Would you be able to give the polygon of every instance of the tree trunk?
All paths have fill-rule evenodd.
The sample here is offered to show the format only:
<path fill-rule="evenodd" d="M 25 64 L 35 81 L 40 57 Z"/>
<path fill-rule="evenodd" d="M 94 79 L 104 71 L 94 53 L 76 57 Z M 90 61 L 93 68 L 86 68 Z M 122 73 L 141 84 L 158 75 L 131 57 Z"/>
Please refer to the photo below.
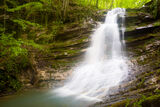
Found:
<path fill-rule="evenodd" d="M 64 0 L 63 3 L 63 17 L 64 15 L 63 20 L 65 21 L 66 20 L 67 12 L 69 4 L 69 0 Z"/>
<path fill-rule="evenodd" d="M 6 0 L 4 0 L 3 4 L 4 2 L 4 17 L 3 24 L 4 28 L 3 35 L 5 33 L 6 29 L 6 16 L 5 18 L 6 14 Z"/>
<path fill-rule="evenodd" d="M 113 7 L 114 0 L 112 0 L 112 2 L 110 6 L 110 9 L 114 8 Z"/>
<path fill-rule="evenodd" d="M 157 0 L 157 18 L 160 18 L 160 0 Z"/>
<path fill-rule="evenodd" d="M 152 14 L 155 19 L 156 19 L 160 18 L 160 0 L 152 0 L 145 5 L 146 7 L 146 11 L 150 13 L 151 13 L 151 16 Z"/>
<path fill-rule="evenodd" d="M 99 0 L 96 0 L 96 6 L 98 9 L 99 1 Z"/>

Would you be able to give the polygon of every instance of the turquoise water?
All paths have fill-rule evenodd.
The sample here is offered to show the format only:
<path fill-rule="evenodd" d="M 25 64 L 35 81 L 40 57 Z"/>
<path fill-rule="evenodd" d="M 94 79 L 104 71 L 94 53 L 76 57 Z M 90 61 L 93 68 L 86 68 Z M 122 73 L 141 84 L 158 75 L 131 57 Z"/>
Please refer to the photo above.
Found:
<path fill-rule="evenodd" d="M 11 96 L 8 98 L 1 98 L 0 101 L 0 107 L 86 107 L 90 104 L 94 102 L 90 102 L 82 99 L 76 99 L 75 96 L 71 96 L 61 97 L 54 93 L 50 91 L 48 92 L 43 92 L 45 91 L 41 92 L 33 91 L 34 92 L 29 92 L 22 95 L 12 96 Z"/>

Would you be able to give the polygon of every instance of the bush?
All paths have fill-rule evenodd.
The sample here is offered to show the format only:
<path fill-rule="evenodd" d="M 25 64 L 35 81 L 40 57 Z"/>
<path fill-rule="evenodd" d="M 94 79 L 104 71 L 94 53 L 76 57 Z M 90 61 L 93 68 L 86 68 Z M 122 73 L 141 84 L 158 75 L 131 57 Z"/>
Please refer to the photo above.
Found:
<path fill-rule="evenodd" d="M 18 77 L 19 72 L 26 68 L 29 64 L 28 56 L 27 52 L 28 53 L 26 49 L 22 47 L 23 42 L 21 40 L 17 40 L 13 38 L 13 34 L 2 34 L 2 36 L 0 38 L 0 52 L 1 50 L 0 57 L 0 62 L 1 60 L 0 67 L 0 92 L 17 90 L 21 87 L 21 83 L 19 82 Z"/>

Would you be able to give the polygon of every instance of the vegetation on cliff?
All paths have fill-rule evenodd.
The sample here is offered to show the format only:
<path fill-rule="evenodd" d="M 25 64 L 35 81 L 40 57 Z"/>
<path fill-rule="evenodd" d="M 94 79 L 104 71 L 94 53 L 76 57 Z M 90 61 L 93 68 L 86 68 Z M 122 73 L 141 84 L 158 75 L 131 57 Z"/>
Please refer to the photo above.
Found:
<path fill-rule="evenodd" d="M 63 30 L 68 23 L 80 23 L 84 20 L 90 19 L 96 17 L 97 9 L 93 7 L 83 6 L 75 2 L 76 1 L 62 0 L 25 0 L 24 1 L 18 0 L 3 0 L 0 4 L 0 60 L 0 92 L 17 90 L 21 87 L 21 83 L 19 81 L 19 76 L 20 74 L 29 70 L 36 73 L 33 58 L 35 50 L 39 51 L 43 51 L 47 52 L 46 47 L 49 43 L 55 43 L 55 38 L 57 34 Z M 35 76 L 31 82 L 34 84 Z"/>

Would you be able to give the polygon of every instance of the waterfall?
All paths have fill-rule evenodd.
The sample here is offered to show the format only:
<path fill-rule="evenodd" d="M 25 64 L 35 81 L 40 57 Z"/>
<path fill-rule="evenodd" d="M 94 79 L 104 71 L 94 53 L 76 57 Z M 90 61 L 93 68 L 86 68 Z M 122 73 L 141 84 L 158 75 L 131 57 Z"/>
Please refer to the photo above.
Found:
<path fill-rule="evenodd" d="M 100 26 L 91 36 L 91 43 L 89 47 L 86 52 L 84 60 L 79 66 L 75 67 L 74 71 L 72 75 L 65 84 L 64 86 L 56 90 L 64 96 L 73 95 L 75 95 L 83 97 L 90 99 L 95 99 L 102 100 L 103 97 L 108 95 L 109 93 L 110 88 L 117 86 L 127 77 L 128 73 L 128 67 L 126 63 L 126 59 L 124 49 L 125 45 L 124 38 L 124 33 L 125 29 L 124 27 L 125 9 L 117 8 L 112 10 L 107 13 L 105 23 L 100 25 Z"/>

